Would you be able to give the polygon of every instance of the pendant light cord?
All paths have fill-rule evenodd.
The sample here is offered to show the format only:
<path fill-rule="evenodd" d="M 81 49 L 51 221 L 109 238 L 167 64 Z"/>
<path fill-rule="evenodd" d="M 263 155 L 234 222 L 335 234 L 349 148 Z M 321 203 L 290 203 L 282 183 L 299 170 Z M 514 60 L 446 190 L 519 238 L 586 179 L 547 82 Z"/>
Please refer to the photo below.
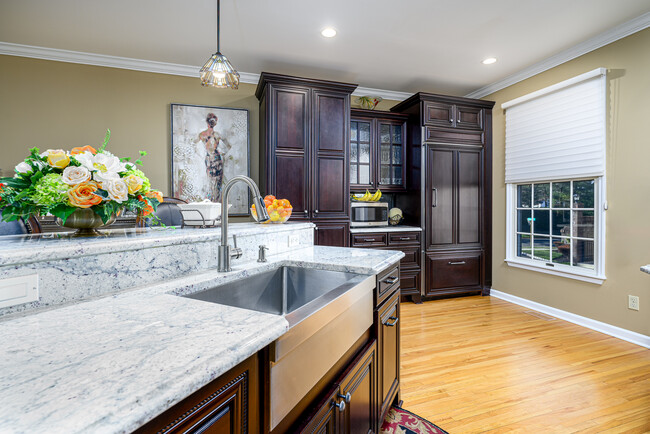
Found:
<path fill-rule="evenodd" d="M 217 0 L 217 52 L 220 53 L 220 0 Z"/>

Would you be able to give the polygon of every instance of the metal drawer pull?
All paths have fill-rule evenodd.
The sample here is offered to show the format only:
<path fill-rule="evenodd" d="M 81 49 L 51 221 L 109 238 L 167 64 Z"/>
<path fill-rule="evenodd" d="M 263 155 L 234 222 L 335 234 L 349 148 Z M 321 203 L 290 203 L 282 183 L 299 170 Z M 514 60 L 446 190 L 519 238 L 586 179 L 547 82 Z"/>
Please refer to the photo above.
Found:
<path fill-rule="evenodd" d="M 340 412 L 342 412 L 344 411 L 346 406 L 345 401 L 341 401 L 338 403 L 337 403 L 334 401 L 332 401 L 332 404 L 337 407 L 338 407 Z"/>
<path fill-rule="evenodd" d="M 392 284 L 396 282 L 398 279 L 398 277 L 392 276 L 382 281 L 385 283 Z"/>
<path fill-rule="evenodd" d="M 432 188 L 432 207 L 437 207 L 437 188 Z"/>
<path fill-rule="evenodd" d="M 374 242 L 378 240 L 372 239 L 364 239 L 365 242 Z"/>
<path fill-rule="evenodd" d="M 344 399 L 346 403 L 350 403 L 351 399 L 351 395 L 350 393 L 346 393 L 346 395 L 338 394 L 338 398 L 339 397 Z"/>
<path fill-rule="evenodd" d="M 383 323 L 385 325 L 391 327 L 395 326 L 398 322 L 400 320 L 396 317 L 390 316 L 387 321 Z M 392 319 L 392 322 L 388 322 L 391 321 Z"/>
<path fill-rule="evenodd" d="M 400 240 L 404 241 L 408 241 L 412 239 L 409 237 L 400 237 Z"/>
<path fill-rule="evenodd" d="M 449 265 L 461 265 L 466 264 L 466 261 L 459 261 L 455 262 L 448 262 Z"/>

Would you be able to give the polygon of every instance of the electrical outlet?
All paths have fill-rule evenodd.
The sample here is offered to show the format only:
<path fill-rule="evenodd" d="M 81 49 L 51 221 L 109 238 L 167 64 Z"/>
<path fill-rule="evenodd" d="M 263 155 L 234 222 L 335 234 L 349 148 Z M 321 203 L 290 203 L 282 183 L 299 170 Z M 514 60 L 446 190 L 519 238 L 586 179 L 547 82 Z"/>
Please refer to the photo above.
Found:
<path fill-rule="evenodd" d="M 299 235 L 297 234 L 290 234 L 288 238 L 288 247 L 293 247 L 298 245 L 299 243 Z"/>
<path fill-rule="evenodd" d="M 628 308 L 632 310 L 639 310 L 639 298 L 638 296 L 628 295 Z"/>

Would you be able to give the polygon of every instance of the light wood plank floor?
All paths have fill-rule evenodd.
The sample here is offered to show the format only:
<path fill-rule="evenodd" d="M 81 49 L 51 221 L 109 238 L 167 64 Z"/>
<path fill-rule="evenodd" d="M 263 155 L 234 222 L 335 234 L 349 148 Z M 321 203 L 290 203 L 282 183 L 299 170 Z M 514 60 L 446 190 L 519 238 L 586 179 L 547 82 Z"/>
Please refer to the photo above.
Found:
<path fill-rule="evenodd" d="M 403 302 L 401 314 L 401 390 L 405 408 L 435 423 L 452 434 L 489 432 L 554 433 L 650 432 L 650 350 L 567 322 L 542 315 L 525 308 L 492 297 L 468 297 L 427 302 L 419 305 Z"/>

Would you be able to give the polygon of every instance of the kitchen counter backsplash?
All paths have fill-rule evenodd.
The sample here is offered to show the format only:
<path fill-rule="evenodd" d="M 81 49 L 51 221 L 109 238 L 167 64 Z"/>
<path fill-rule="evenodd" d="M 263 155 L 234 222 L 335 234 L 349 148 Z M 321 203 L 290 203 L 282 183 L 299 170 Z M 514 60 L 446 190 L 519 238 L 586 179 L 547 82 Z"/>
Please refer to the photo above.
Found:
<path fill-rule="evenodd" d="M 43 234 L 35 236 L 16 236 L 0 237 L 0 279 L 38 274 L 39 301 L 4 308 L 0 308 L 0 316 L 73 302 L 117 292 L 134 287 L 153 283 L 215 268 L 217 264 L 217 249 L 220 242 L 220 228 L 206 229 L 170 229 L 165 230 L 155 229 L 140 229 L 107 231 L 107 237 L 75 238 L 65 234 Z M 313 223 L 290 223 L 280 225 L 261 225 L 253 223 L 233 223 L 229 225 L 229 236 L 237 235 L 237 244 L 243 251 L 242 258 L 232 261 L 233 267 L 256 260 L 260 245 L 268 246 L 267 257 L 313 245 Z M 297 244 L 288 247 L 290 235 Z"/>

